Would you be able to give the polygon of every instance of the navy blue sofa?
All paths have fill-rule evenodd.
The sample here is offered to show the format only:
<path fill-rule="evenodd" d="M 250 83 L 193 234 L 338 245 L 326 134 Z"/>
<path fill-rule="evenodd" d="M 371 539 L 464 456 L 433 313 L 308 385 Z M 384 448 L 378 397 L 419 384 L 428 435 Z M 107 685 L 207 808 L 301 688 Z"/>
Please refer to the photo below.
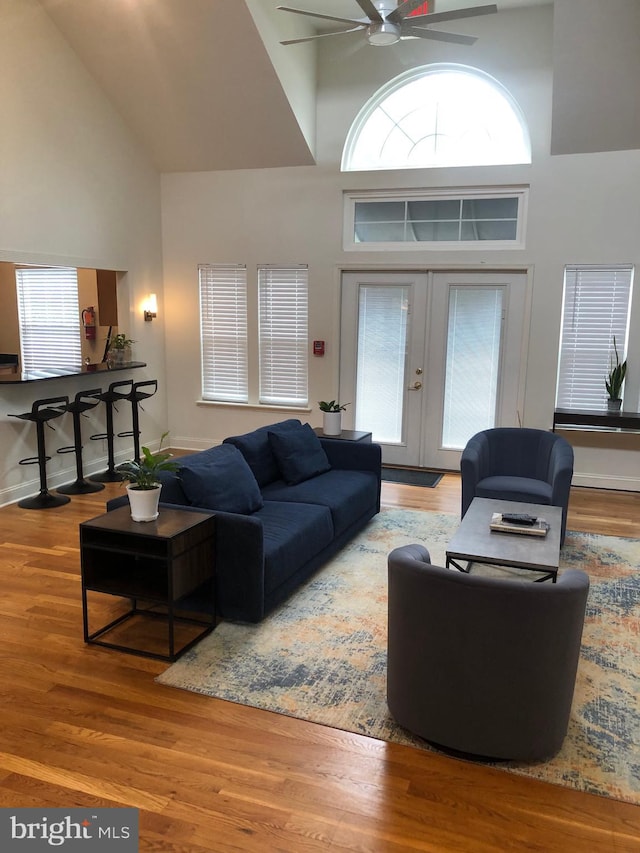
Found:
<path fill-rule="evenodd" d="M 226 620 L 258 622 L 360 531 L 380 509 L 381 449 L 377 444 L 318 438 L 310 426 L 292 418 L 242 435 L 229 437 L 222 444 L 205 451 L 177 458 L 178 471 L 162 473 L 161 506 L 216 512 L 215 578 L 217 615 Z M 126 496 L 107 502 L 108 511 L 127 501 Z"/>

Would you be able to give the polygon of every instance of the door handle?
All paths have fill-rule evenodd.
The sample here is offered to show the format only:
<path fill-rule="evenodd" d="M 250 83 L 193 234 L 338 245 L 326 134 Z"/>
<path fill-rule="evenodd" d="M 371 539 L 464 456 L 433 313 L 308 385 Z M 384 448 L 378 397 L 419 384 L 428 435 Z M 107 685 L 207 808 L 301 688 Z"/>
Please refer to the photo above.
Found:
<path fill-rule="evenodd" d="M 414 385 L 409 386 L 408 390 L 412 391 L 416 391 L 421 390 L 423 386 L 421 381 L 416 381 L 412 384 Z"/>

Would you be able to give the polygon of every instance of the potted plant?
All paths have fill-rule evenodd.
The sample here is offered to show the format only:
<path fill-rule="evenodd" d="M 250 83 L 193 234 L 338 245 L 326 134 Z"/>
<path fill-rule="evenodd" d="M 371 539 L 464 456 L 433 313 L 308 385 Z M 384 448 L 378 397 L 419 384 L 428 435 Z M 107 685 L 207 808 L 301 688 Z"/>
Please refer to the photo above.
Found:
<path fill-rule="evenodd" d="M 627 361 L 620 362 L 615 337 L 614 335 L 613 342 L 615 357 L 615 365 L 612 357 L 611 362 L 611 367 L 608 376 L 605 380 L 605 385 L 608 395 L 607 407 L 609 411 L 618 412 L 620 411 L 622 401 L 621 396 L 622 387 L 625 379 L 627 367 Z"/>
<path fill-rule="evenodd" d="M 128 483 L 126 487 L 129 499 L 132 519 L 139 522 L 154 521 L 158 516 L 158 508 L 161 486 L 158 475 L 162 471 L 176 471 L 178 463 L 172 460 L 172 454 L 167 451 L 162 451 L 162 444 L 169 432 L 165 432 L 161 437 L 158 452 L 152 453 L 145 445 L 141 448 L 143 456 L 140 460 L 129 460 L 116 467 L 116 471 L 122 475 L 122 480 Z"/>
<path fill-rule="evenodd" d="M 342 428 L 341 422 L 342 414 L 348 404 L 342 404 L 334 400 L 330 401 L 319 401 L 319 410 L 323 412 L 323 434 L 331 436 L 340 435 Z"/>
<path fill-rule="evenodd" d="M 111 366 L 121 365 L 131 361 L 131 346 L 135 341 L 128 338 L 125 333 L 119 333 L 110 338 L 109 342 L 108 361 Z"/>

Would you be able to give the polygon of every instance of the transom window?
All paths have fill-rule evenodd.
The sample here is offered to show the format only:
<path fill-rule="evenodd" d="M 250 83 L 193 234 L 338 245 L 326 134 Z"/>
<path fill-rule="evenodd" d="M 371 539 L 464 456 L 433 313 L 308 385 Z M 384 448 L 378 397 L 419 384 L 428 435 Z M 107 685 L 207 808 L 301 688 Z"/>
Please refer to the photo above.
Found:
<path fill-rule="evenodd" d="M 495 79 L 480 70 L 461 65 L 435 64 L 410 70 L 386 84 L 364 106 L 353 123 L 343 150 L 342 171 L 511 164 L 532 162 L 528 130 L 520 108 L 506 89 Z"/>
<path fill-rule="evenodd" d="M 499 249 L 524 247 L 524 224 L 528 191 L 526 187 L 454 190 L 387 192 L 345 192 L 344 245 L 345 250 L 371 250 L 373 243 L 377 249 L 445 249 L 456 243 L 455 249 L 484 247 Z"/>

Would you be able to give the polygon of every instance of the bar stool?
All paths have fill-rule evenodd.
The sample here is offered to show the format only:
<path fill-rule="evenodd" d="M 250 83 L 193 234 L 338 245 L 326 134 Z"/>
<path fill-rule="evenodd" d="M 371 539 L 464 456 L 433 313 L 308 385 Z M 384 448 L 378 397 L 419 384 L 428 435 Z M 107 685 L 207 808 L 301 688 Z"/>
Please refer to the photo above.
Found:
<path fill-rule="evenodd" d="M 120 482 L 123 478 L 115 469 L 114 440 L 113 411 L 117 402 L 128 398 L 133 386 L 133 380 L 130 379 L 111 383 L 106 391 L 101 391 L 99 399 L 106 404 L 106 432 L 91 435 L 89 440 L 107 440 L 108 454 L 108 467 L 106 471 L 90 476 L 89 480 L 93 482 Z"/>
<path fill-rule="evenodd" d="M 139 410 L 141 401 L 154 395 L 157 391 L 158 380 L 147 380 L 138 382 L 134 384 L 131 392 L 127 398 L 131 403 L 132 409 L 132 430 L 117 433 L 118 437 L 129 437 L 133 436 L 134 442 L 134 460 L 140 460 L 140 447 Z"/>
<path fill-rule="evenodd" d="M 50 429 L 54 429 L 48 422 L 53 419 L 62 416 L 67 410 L 69 403 L 68 396 L 42 399 L 34 401 L 30 412 L 18 414 L 9 414 L 9 416 L 36 423 L 38 455 L 33 457 L 27 457 L 19 461 L 19 465 L 39 464 L 40 490 L 38 495 L 20 500 L 18 506 L 29 509 L 44 509 L 61 506 L 69 502 L 70 498 L 62 495 L 52 495 L 48 490 L 46 464 L 52 457 L 46 455 L 44 429 L 45 423 Z"/>
<path fill-rule="evenodd" d="M 81 422 L 81 416 L 87 417 L 84 413 L 98 405 L 101 401 L 102 388 L 91 389 L 91 390 L 78 392 L 73 401 L 69 403 L 67 410 L 73 415 L 74 444 L 57 449 L 58 454 L 75 452 L 77 478 L 73 483 L 59 487 L 56 491 L 60 494 L 70 495 L 94 493 L 104 489 L 104 483 L 91 483 L 84 478 L 83 472 Z"/>

